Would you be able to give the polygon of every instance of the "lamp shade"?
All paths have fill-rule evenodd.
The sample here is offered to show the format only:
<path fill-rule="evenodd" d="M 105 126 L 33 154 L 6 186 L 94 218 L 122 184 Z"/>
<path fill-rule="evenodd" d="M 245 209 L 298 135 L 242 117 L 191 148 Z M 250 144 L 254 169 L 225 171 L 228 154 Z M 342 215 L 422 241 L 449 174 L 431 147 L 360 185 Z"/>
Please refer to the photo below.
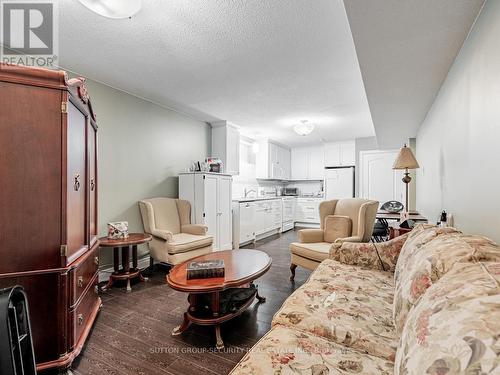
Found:
<path fill-rule="evenodd" d="M 393 169 L 414 169 L 419 168 L 419 165 L 411 149 L 405 145 L 400 151 L 393 165 Z"/>

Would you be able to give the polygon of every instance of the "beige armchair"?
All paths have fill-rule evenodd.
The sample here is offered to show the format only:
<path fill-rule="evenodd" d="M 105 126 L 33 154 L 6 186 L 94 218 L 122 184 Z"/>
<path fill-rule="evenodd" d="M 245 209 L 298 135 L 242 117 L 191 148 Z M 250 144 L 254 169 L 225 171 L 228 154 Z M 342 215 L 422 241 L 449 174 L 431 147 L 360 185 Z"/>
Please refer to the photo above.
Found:
<path fill-rule="evenodd" d="M 191 224 L 191 206 L 189 202 L 184 200 L 168 198 L 153 198 L 139 201 L 139 205 L 145 232 L 151 234 L 153 238 L 149 244 L 151 263 L 153 263 L 153 259 L 159 262 L 175 265 L 195 257 L 212 252 L 213 237 L 207 234 L 207 227 L 203 225 L 199 225 Z"/>
<path fill-rule="evenodd" d="M 303 229 L 298 231 L 298 238 L 299 242 L 290 243 L 291 261 L 290 269 L 292 274 L 290 278 L 292 281 L 295 276 L 295 270 L 297 266 L 301 266 L 310 270 L 314 270 L 321 262 L 329 257 L 330 250 L 332 243 L 353 242 L 369 242 L 371 238 L 379 204 L 378 201 L 354 198 L 350 199 L 333 200 L 321 202 L 319 207 L 320 219 L 320 229 Z"/>

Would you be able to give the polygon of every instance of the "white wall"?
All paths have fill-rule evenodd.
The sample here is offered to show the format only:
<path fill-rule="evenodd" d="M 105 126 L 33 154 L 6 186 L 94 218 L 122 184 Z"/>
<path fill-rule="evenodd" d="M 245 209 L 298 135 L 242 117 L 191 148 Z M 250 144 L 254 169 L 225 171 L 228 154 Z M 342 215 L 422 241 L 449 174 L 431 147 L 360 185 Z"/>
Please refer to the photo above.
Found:
<path fill-rule="evenodd" d="M 488 0 L 485 5 L 470 34 L 454 63 L 433 105 L 417 135 L 417 157 L 421 167 L 418 171 L 417 190 L 417 208 L 434 222 L 443 208 L 455 216 L 455 225 L 464 231 L 486 235 L 500 243 L 500 145 L 500 1 Z"/>
<path fill-rule="evenodd" d="M 142 223 L 137 202 L 141 199 L 160 196 L 171 197 L 178 197 L 178 173 L 187 169 L 192 161 L 203 160 L 209 152 L 210 128 L 204 123 L 93 81 L 86 81 L 98 122 L 99 130 L 98 134 L 99 220 L 99 236 L 106 235 L 106 224 L 111 221 L 128 221 L 131 232 L 143 231 Z M 110 267 L 112 260 L 110 252 L 101 248 L 101 268 Z M 140 253 L 146 253 L 147 247 L 142 245 Z"/>

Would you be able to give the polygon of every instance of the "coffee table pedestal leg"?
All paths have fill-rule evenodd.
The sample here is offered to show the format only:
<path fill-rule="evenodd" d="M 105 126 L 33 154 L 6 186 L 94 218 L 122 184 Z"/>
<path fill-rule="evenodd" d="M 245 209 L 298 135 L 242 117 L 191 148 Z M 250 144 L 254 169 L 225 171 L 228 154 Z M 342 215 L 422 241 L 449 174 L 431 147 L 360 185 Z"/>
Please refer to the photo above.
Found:
<path fill-rule="evenodd" d="M 217 350 L 221 350 L 224 349 L 224 343 L 222 339 L 220 329 L 220 325 L 216 324 L 218 325 L 215 325 L 216 343 L 216 348 Z"/>
<path fill-rule="evenodd" d="M 184 313 L 183 322 L 178 326 L 173 329 L 171 335 L 174 336 L 182 334 L 185 331 L 189 328 L 191 322 L 190 321 L 188 318 L 188 314 L 186 313 Z"/>

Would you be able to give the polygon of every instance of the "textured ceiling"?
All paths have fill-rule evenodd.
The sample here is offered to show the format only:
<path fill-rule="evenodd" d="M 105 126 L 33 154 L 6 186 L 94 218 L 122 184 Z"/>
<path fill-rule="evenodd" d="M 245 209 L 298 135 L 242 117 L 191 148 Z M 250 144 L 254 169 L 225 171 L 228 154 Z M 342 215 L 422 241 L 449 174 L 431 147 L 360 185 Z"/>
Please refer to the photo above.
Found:
<path fill-rule="evenodd" d="M 141 11 L 131 19 L 111 20 L 97 16 L 75 0 L 60 2 L 60 62 L 62 67 L 158 103 L 192 115 L 204 121 L 227 120 L 241 127 L 243 133 L 249 136 L 268 136 L 285 144 L 294 145 L 375 135 L 346 14 L 342 0 L 162 0 L 145 0 Z M 316 124 L 316 129 L 310 136 L 301 137 L 294 134 L 291 128 L 304 118 Z"/>
<path fill-rule="evenodd" d="M 432 104 L 450 68 L 485 0 L 345 0 L 345 6 L 353 36 L 379 146 L 383 148 L 399 147 L 409 137 L 414 137 Z"/>

